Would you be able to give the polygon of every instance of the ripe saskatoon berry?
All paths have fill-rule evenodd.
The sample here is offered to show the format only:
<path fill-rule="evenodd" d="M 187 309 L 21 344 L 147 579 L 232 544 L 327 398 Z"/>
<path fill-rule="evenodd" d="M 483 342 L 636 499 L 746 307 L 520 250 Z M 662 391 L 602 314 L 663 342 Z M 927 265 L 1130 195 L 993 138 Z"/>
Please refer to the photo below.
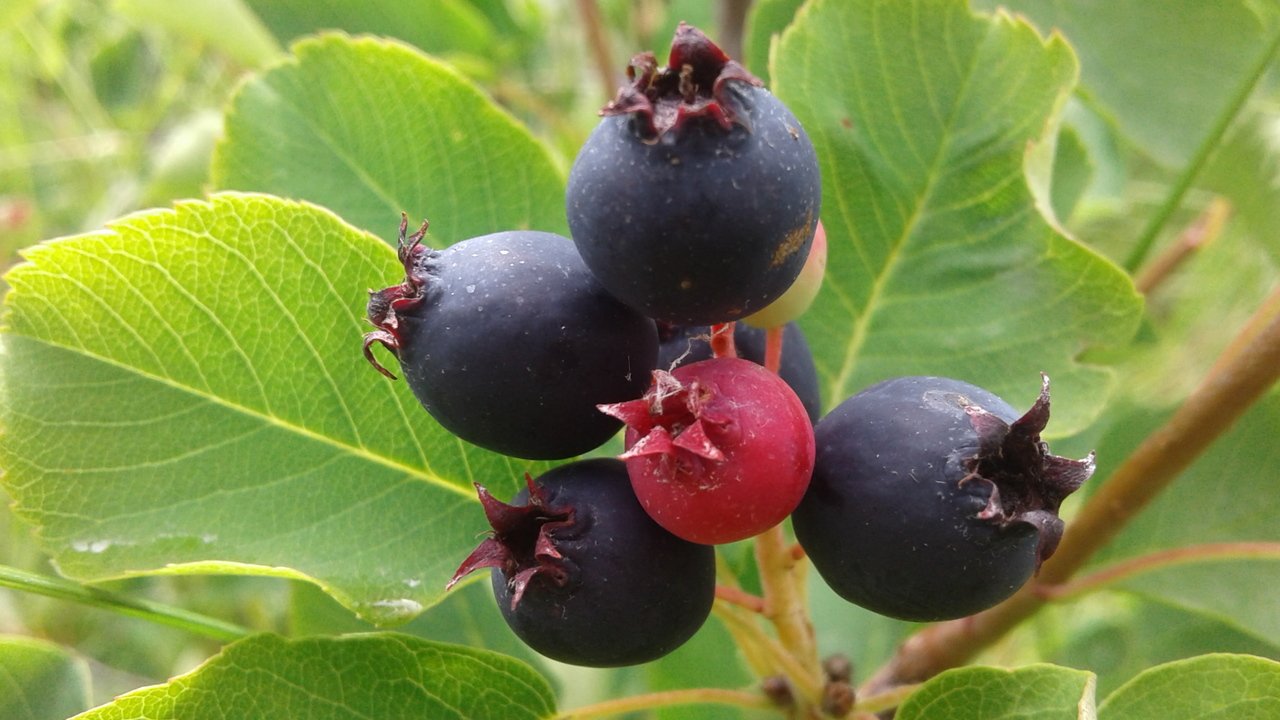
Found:
<path fill-rule="evenodd" d="M 641 508 L 631 490 L 624 463 L 613 459 L 593 459 L 560 466 L 533 480 L 508 505 L 493 498 L 483 487 L 476 486 L 493 533 L 463 562 L 450 582 L 450 587 L 475 569 L 490 567 L 494 595 L 507 624 L 529 646 L 545 656 L 570 664 L 603 667 L 637 664 L 661 657 L 681 645 L 703 625 L 714 599 L 714 549 L 681 540 L 658 526 Z"/>
<path fill-rule="evenodd" d="M 573 164 L 567 188 L 567 215 L 571 233 L 585 262 L 611 293 L 648 316 L 678 324 L 707 324 L 736 320 L 765 307 L 789 288 L 806 260 L 820 210 L 820 176 L 814 148 L 795 116 L 755 78 L 698 30 L 682 23 L 675 35 L 666 67 L 660 69 L 652 52 L 636 55 L 627 70 L 631 81 L 601 112 L 605 117 L 585 142 Z"/>
<path fill-rule="evenodd" d="M 1064 526 L 1057 514 L 1061 501 L 1093 474 L 1093 455 L 1079 461 L 1052 455 L 1039 437 L 1049 418 L 1049 385 L 1045 376 L 1038 401 L 1021 416 L 1000 398 L 978 387 L 957 380 L 934 377 L 904 377 L 882 382 L 852 396 L 821 420 L 816 429 L 817 459 L 810 489 L 792 517 L 796 537 L 827 584 L 843 598 L 878 613 L 905 620 L 930 621 L 963 617 L 985 609 L 1013 594 L 1055 550 Z"/>
<path fill-rule="evenodd" d="M 819 383 L 815 364 L 805 336 L 796 323 L 788 323 L 784 328 L 781 362 L 778 373 L 797 395 L 812 422 L 817 422 L 821 412 Z M 659 348 L 657 367 L 666 370 L 712 358 L 711 344 L 704 339 L 710 335 L 710 326 L 676 326 L 659 322 L 658 326 Z M 765 362 L 766 331 L 737 322 L 734 328 L 734 343 L 739 357 L 761 365 Z"/>
<path fill-rule="evenodd" d="M 625 459 L 633 490 L 645 510 L 662 526 L 678 536 L 696 543 L 717 544 L 749 538 L 779 523 L 796 507 L 808 484 L 814 461 L 813 429 L 802 404 L 785 382 L 759 365 L 739 358 L 717 358 L 679 367 L 670 373 L 655 369 L 653 386 L 638 400 L 601 406 L 601 410 L 627 423 Z"/>
<path fill-rule="evenodd" d="M 396 354 L 408 384 L 429 413 L 444 427 L 471 443 L 511 456 L 540 459 L 565 458 L 593 449 L 615 434 L 621 424 L 596 412 L 595 404 L 631 398 L 643 391 L 657 357 L 656 325 L 607 294 L 584 266 L 570 240 L 554 234 L 529 231 L 503 232 L 470 239 L 438 252 L 420 244 L 427 225 L 406 240 L 406 222 L 401 222 L 399 256 L 406 272 L 403 283 L 370 294 L 368 316 L 378 329 L 365 335 L 365 357 L 384 374 L 393 377 L 372 355 L 373 343 L 380 343 Z"/>

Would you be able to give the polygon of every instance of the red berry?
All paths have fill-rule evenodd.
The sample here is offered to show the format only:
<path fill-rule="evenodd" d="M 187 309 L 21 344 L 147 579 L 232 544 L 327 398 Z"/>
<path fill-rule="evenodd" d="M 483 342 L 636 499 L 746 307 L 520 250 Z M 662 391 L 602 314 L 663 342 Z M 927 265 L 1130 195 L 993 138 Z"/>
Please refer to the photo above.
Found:
<path fill-rule="evenodd" d="M 642 506 L 657 523 L 682 539 L 705 544 L 726 543 L 754 536 L 782 521 L 798 504 L 808 485 L 814 462 L 814 432 L 802 403 L 785 382 L 755 363 L 737 358 L 716 358 L 676 368 L 673 372 L 653 371 L 653 384 L 641 399 L 601 406 L 601 410 L 627 423 L 625 460 L 632 486 Z"/>

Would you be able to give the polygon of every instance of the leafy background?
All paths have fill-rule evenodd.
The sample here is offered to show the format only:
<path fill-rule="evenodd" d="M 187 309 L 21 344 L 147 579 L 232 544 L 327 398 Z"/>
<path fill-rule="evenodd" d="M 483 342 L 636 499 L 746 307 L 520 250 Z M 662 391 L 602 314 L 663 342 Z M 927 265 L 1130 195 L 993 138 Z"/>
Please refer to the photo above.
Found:
<path fill-rule="evenodd" d="M 179 12 L 157 0 L 20 0 L 0 8 L 0 184 L 0 251 L 9 256 L 50 237 L 7 276 L 0 453 L 8 499 L 0 561 L 194 609 L 272 633 L 228 647 L 99 611 L 0 590 L 0 631 L 24 636 L 0 642 L 0 711 L 19 688 L 45 683 L 70 703 L 13 716 L 55 719 L 208 662 L 173 686 L 244 688 L 255 662 L 281 668 L 260 690 L 284 702 L 290 685 L 324 687 L 340 676 L 413 688 L 439 662 L 489 664 L 507 699 L 542 717 L 562 708 L 647 688 L 748 685 L 750 678 L 717 620 L 672 656 L 641 668 L 597 673 L 547 663 L 525 650 L 499 620 L 483 582 L 443 595 L 441 586 L 483 525 L 470 481 L 510 494 L 528 465 L 462 445 L 421 414 L 404 386 L 370 372 L 357 352 L 365 290 L 395 279 L 394 232 L 400 210 L 431 218 L 434 245 L 516 226 L 563 232 L 563 178 L 604 97 L 571 3 L 450 1 L 363 4 L 196 0 Z M 981 0 L 900 2 L 756 0 L 746 23 L 744 58 L 800 116 L 822 156 L 830 273 L 816 307 L 804 319 L 830 405 L 873 381 L 902 373 L 949 373 L 990 387 L 1018 406 L 1031 402 L 1041 369 L 1054 379 L 1054 450 L 1069 455 L 1099 449 L 1097 485 L 1185 396 L 1277 281 L 1276 88 L 1266 79 L 1237 112 L 1232 103 L 1274 46 L 1280 14 L 1273 2 Z M 955 689 L 979 685 L 1045 717 L 1067 716 L 1071 702 L 1103 697 L 1102 717 L 1173 717 L 1141 703 L 1150 687 L 1177 694 L 1190 718 L 1231 709 L 1197 707 L 1193 677 L 1242 678 L 1264 699 L 1277 671 L 1265 662 L 1216 655 L 1139 674 L 1153 665 L 1214 651 L 1280 658 L 1277 561 L 1251 560 L 1168 568 L 1047 609 L 981 658 L 996 665 L 1048 661 L 1072 668 L 962 669 L 941 677 L 902 710 L 902 717 L 960 717 Z M 1275 540 L 1280 400 L 1274 390 L 1096 561 L 1098 566 L 1158 549 L 1210 541 Z M 1203 164 L 1155 252 L 1221 197 L 1234 209 L 1218 236 L 1156 289 L 1141 295 L 1121 268 L 1174 185 L 1193 163 Z M 822 651 L 846 653 L 868 673 L 914 628 L 843 604 L 813 576 L 809 589 Z M 716 29 L 710 2 L 600 2 L 615 71 L 635 49 L 660 48 L 678 18 Z M 658 712 L 662 718 L 741 717 L 741 712 L 702 707 Z M 439 649 L 438 640 L 503 652 L 539 669 L 487 655 Z M 370 658 L 392 657 L 397 671 L 380 679 L 358 675 Z M 146 690 L 93 717 L 126 717 Z M 373 622 L 401 622 L 396 635 L 374 634 Z"/>

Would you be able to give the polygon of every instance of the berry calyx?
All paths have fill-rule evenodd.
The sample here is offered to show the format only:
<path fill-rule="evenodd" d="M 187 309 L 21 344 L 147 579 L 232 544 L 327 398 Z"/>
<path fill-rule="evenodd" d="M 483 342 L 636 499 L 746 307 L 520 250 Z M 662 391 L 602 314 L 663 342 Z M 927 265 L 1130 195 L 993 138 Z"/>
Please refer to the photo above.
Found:
<path fill-rule="evenodd" d="M 952 378 L 902 377 L 878 383 L 849 398 L 821 420 L 815 428 L 817 455 L 811 486 L 792 517 L 796 537 L 827 584 L 840 596 L 872 611 L 900 619 L 930 621 L 961 617 L 986 609 L 1012 595 L 1056 549 L 1064 527 L 1057 514 L 1063 499 L 1093 474 L 1093 454 L 1079 461 L 1052 455 L 1040 436 L 1049 418 L 1049 385 L 1045 377 L 1038 400 L 1023 414 L 986 390 Z"/>
<path fill-rule="evenodd" d="M 711 324 L 735 321 L 766 307 L 791 285 L 807 258 L 821 204 L 821 178 L 814 147 L 797 119 L 786 106 L 697 29 L 683 24 L 674 38 L 666 67 L 660 67 L 653 53 L 637 54 L 628 70 L 631 80 L 602 111 L 603 118 L 576 156 L 566 190 L 566 214 L 572 236 L 586 264 L 612 295 L 649 317 L 678 324 Z"/>
<path fill-rule="evenodd" d="M 1018 523 L 1033 526 L 1037 531 L 1036 569 L 1054 553 L 1063 534 L 1064 524 L 1058 514 L 1062 501 L 1082 486 L 1096 468 L 1094 453 L 1079 461 L 1054 455 L 1040 437 L 1050 417 L 1050 385 L 1048 376 L 1042 374 L 1041 392 L 1029 411 L 1010 422 L 971 400 L 962 401 L 979 443 L 976 453 L 963 461 L 967 474 L 958 482 L 961 487 L 972 484 L 981 485 L 988 493 L 987 503 L 975 518 L 1000 528 L 1006 528 Z"/>
<path fill-rule="evenodd" d="M 705 622 L 714 599 L 715 563 L 713 548 L 684 541 L 658 526 L 643 510 L 633 495 L 625 466 L 616 459 L 593 459 L 562 465 L 533 480 L 526 476 L 527 486 L 509 504 L 496 500 L 482 487 L 476 486 L 486 517 L 494 531 L 464 560 L 449 583 L 450 588 L 471 571 L 491 567 L 491 583 L 499 610 L 515 634 L 536 651 L 548 657 L 572 664 L 603 667 L 637 664 L 661 657 L 686 642 Z"/>
<path fill-rule="evenodd" d="M 737 98 L 726 90 L 729 83 L 738 82 L 758 87 L 763 83 L 726 54 L 699 29 L 681 21 L 676 31 L 666 67 L 659 68 L 654 52 L 643 52 L 633 57 L 626 70 L 630 84 L 620 89 L 618 95 L 600 111 L 601 116 L 630 115 L 635 118 L 635 129 L 641 138 L 652 141 L 674 128 L 679 129 L 694 120 L 711 120 L 727 132 L 736 124 L 750 129 L 750 119 Z"/>
<path fill-rule="evenodd" d="M 666 371 L 654 370 L 652 387 L 638 400 L 600 406 L 601 410 L 627 424 L 624 458 L 636 498 L 655 521 L 676 535 L 696 543 L 717 544 L 749 538 L 779 523 L 796 507 L 808 484 L 814 461 L 813 430 L 803 405 L 784 381 L 755 363 L 737 358 L 715 358 Z"/>
<path fill-rule="evenodd" d="M 439 251 L 422 244 L 426 226 L 407 237 L 407 219 L 402 216 L 398 256 L 405 275 L 400 283 L 370 294 L 367 312 L 376 329 L 364 336 L 364 357 L 383 374 L 393 377 L 372 354 L 378 344 L 395 354 L 407 382 L 422 405 L 440 425 L 468 442 L 505 455 L 535 459 L 567 458 L 594 449 L 614 435 L 621 425 L 595 411 L 596 404 L 630 398 L 643 391 L 658 354 L 655 323 L 612 297 L 595 279 L 567 237 L 536 231 L 507 231 L 465 240 Z"/>

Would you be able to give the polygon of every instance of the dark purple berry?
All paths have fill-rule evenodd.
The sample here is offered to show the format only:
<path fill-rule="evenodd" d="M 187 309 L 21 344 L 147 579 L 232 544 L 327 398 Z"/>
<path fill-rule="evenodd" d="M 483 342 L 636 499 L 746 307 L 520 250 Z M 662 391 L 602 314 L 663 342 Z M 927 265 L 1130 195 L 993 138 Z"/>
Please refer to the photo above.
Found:
<path fill-rule="evenodd" d="M 820 174 L 813 146 L 793 114 L 755 78 L 695 28 L 682 23 L 675 35 L 667 65 L 660 69 L 652 52 L 636 55 L 627 71 L 631 81 L 603 111 L 604 118 L 585 143 L 572 166 L 567 189 L 567 213 L 571 233 L 585 261 L 610 292 L 650 317 L 678 324 L 707 324 L 737 320 L 764 308 L 789 289 L 807 259 L 820 211 Z"/>
<path fill-rule="evenodd" d="M 399 255 L 406 271 L 403 283 L 370 294 L 367 314 L 377 329 L 365 336 L 365 355 L 381 372 L 392 377 L 372 356 L 372 346 L 378 342 L 396 354 L 407 382 L 426 409 L 442 426 L 471 443 L 511 456 L 539 459 L 565 458 L 594 449 L 616 433 L 621 423 L 596 411 L 596 404 L 632 399 L 644 391 L 656 359 L 657 344 L 655 323 L 614 299 L 594 279 L 567 238 L 544 232 L 510 231 L 469 239 L 437 252 L 420 243 L 426 227 L 407 239 L 402 221 Z"/>
<path fill-rule="evenodd" d="M 560 466 L 533 480 L 508 505 L 495 499 L 482 487 L 476 486 L 493 532 L 460 566 L 449 586 L 473 570 L 489 567 L 496 601 L 509 626 L 526 644 L 543 655 L 570 664 L 605 667 L 643 663 L 664 656 L 688 640 L 705 622 L 714 599 L 715 565 L 713 548 L 681 540 L 655 524 L 635 499 L 624 463 L 613 459 L 593 459 Z"/>
<path fill-rule="evenodd" d="M 799 326 L 789 322 L 784 328 L 781 362 L 778 374 L 798 396 L 812 422 L 816 423 L 821 415 L 821 403 L 819 382 L 813 357 L 805 336 Z M 713 354 L 709 340 L 710 326 L 676 326 L 665 323 L 658 323 L 659 349 L 657 368 L 667 370 L 711 358 Z M 765 362 L 766 331 L 738 321 L 733 329 L 737 356 L 763 366 Z"/>
<path fill-rule="evenodd" d="M 1055 550 L 1064 526 L 1057 513 L 1061 502 L 1094 472 L 1093 456 L 1077 461 L 1052 455 L 1039 437 L 1049 418 L 1049 388 L 1046 376 L 1039 398 L 1027 413 L 1020 415 L 999 397 L 968 383 L 939 377 L 903 377 L 879 383 L 846 400 L 816 425 L 817 458 L 810 488 L 792 517 L 796 536 L 827 584 L 845 599 L 878 613 L 905 620 L 930 621 L 963 617 L 985 609 L 1012 595 Z"/>

